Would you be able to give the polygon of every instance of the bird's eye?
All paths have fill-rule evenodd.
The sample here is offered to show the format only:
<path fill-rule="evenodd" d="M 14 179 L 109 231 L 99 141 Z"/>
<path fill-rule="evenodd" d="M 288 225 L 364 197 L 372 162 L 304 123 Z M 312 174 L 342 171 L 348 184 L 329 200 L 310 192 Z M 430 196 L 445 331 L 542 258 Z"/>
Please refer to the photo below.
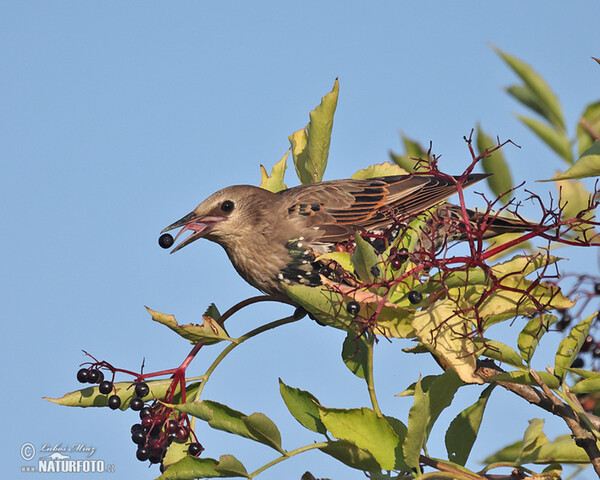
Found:
<path fill-rule="evenodd" d="M 228 200 L 225 200 L 221 205 L 220 209 L 226 213 L 230 213 L 234 208 L 234 204 L 232 201 Z"/>

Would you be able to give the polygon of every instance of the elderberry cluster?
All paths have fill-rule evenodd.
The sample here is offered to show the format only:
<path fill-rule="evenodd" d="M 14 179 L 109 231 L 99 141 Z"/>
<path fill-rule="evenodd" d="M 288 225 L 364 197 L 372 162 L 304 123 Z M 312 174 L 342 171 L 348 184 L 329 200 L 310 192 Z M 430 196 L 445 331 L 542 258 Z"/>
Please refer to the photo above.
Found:
<path fill-rule="evenodd" d="M 405 248 L 397 249 L 394 247 L 391 248 L 389 257 L 392 270 L 397 270 L 401 268 L 401 266 L 405 263 L 408 258 L 408 249 Z"/>
<path fill-rule="evenodd" d="M 135 396 L 129 401 L 129 409 L 139 412 L 140 422 L 135 424 L 131 427 L 131 440 L 137 445 L 136 458 L 141 461 L 148 461 L 152 464 L 162 463 L 168 448 L 172 442 L 183 443 L 187 442 L 191 435 L 195 437 L 189 426 L 189 421 L 186 414 L 176 415 L 174 411 L 159 402 L 154 401 L 152 405 L 146 405 L 144 398 L 150 394 L 150 387 L 144 381 L 136 381 L 130 386 L 134 387 Z M 116 390 L 113 381 L 104 380 L 104 374 L 95 364 L 90 367 L 80 369 L 77 373 L 78 382 L 84 383 L 99 384 L 98 389 L 101 394 L 107 395 Z M 107 405 L 114 410 L 121 408 L 121 397 L 114 393 L 107 398 Z M 188 445 L 188 455 L 198 456 L 204 449 L 200 443 L 191 441 Z"/>

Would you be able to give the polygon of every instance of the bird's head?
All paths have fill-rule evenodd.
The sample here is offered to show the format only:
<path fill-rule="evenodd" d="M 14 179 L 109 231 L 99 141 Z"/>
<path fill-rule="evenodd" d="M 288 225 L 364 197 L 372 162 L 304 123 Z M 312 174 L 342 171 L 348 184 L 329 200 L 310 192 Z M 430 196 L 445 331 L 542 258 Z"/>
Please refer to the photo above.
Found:
<path fill-rule="evenodd" d="M 274 200 L 269 197 L 275 194 L 257 187 L 246 185 L 239 185 L 224 188 L 210 196 L 196 207 L 192 212 L 165 228 L 161 233 L 182 227 L 175 237 L 175 241 L 186 231 L 194 232 L 171 251 L 173 253 L 200 238 L 206 238 L 226 247 L 236 239 L 250 235 L 255 227 L 261 219 L 266 206 Z"/>

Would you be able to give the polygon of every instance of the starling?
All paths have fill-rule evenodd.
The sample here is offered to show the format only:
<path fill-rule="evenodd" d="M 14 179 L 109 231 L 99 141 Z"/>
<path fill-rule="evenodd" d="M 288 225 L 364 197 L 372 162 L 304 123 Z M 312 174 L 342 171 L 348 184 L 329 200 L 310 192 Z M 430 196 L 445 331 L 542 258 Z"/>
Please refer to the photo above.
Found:
<path fill-rule="evenodd" d="M 249 283 L 265 293 L 277 296 L 285 295 L 284 284 L 319 285 L 324 268 L 317 259 L 319 255 L 333 251 L 339 245 L 353 242 L 355 233 L 398 235 L 398 229 L 429 209 L 433 210 L 420 235 L 421 249 L 436 248 L 450 241 L 465 239 L 463 214 L 460 208 L 444 201 L 458 191 L 456 180 L 430 175 L 397 175 L 367 179 L 336 180 L 299 186 L 275 193 L 254 186 L 244 185 L 226 187 L 207 198 L 190 213 L 167 227 L 161 233 L 182 227 L 175 239 L 186 231 L 194 232 L 173 249 L 171 254 L 200 238 L 205 238 L 221 245 L 225 250 L 237 272 Z M 530 225 L 515 219 L 492 215 L 487 219 L 488 225 L 484 238 L 508 232 L 523 232 L 531 229 Z M 463 184 L 464 188 L 485 178 L 486 174 L 471 174 Z M 470 224 L 474 225 L 484 214 L 467 209 Z"/>

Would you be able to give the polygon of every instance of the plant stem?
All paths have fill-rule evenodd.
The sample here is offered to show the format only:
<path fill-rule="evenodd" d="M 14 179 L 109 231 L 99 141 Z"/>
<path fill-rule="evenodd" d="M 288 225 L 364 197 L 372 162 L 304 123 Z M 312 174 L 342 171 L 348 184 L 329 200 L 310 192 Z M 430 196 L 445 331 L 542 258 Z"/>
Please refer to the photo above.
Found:
<path fill-rule="evenodd" d="M 326 447 L 328 444 L 328 442 L 319 442 L 301 447 L 288 452 L 266 464 L 261 467 L 248 475 L 249 480 L 250 479 L 254 478 L 265 470 L 285 460 L 303 452 L 315 449 Z"/>
<path fill-rule="evenodd" d="M 367 370 L 365 373 L 365 380 L 367 384 L 369 395 L 372 405 L 373 409 L 378 416 L 382 416 L 381 410 L 380 410 L 377 399 L 374 386 L 373 373 L 374 335 L 369 333 L 366 339 L 367 351 Z"/>

